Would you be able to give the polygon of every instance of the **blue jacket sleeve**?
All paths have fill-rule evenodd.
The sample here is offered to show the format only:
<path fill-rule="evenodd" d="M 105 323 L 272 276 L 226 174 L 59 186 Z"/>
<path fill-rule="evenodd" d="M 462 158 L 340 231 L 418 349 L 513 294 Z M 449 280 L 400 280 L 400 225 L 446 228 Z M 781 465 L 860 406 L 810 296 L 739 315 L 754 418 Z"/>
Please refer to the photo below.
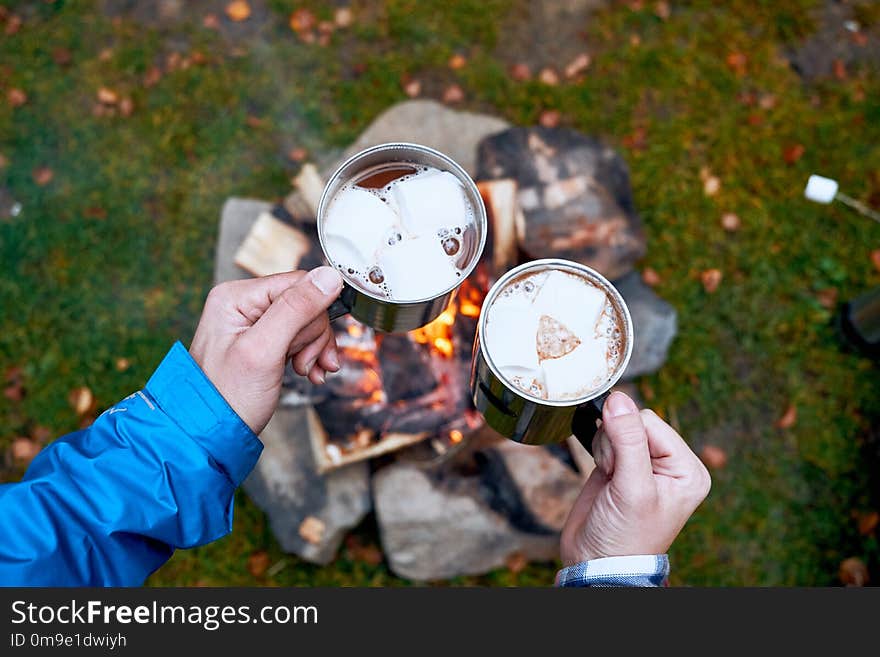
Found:
<path fill-rule="evenodd" d="M 174 345 L 142 391 L 136 392 L 103 413 L 89 428 L 58 439 L 44 449 L 32 463 L 21 482 L 0 486 L 0 584 L 10 586 L 138 586 L 179 548 L 193 547 L 215 540 L 231 531 L 234 491 L 255 465 L 263 445 L 221 396 L 180 343 Z"/>

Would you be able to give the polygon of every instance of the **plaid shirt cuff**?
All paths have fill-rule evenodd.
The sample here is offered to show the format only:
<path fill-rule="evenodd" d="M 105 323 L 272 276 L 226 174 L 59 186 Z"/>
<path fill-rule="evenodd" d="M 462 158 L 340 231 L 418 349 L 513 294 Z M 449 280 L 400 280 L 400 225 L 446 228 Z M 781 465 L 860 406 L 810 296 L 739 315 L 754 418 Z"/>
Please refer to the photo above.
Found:
<path fill-rule="evenodd" d="M 562 569 L 557 573 L 555 585 L 559 587 L 655 587 L 666 586 L 669 572 L 669 563 L 667 554 L 660 555 L 644 555 L 609 557 L 582 562 Z"/>

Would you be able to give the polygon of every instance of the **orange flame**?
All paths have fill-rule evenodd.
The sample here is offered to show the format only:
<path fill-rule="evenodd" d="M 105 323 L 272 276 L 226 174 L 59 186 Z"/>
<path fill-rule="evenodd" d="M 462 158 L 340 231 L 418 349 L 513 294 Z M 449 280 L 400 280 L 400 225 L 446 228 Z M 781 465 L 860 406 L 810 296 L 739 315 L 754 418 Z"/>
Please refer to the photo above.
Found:
<path fill-rule="evenodd" d="M 410 334 L 417 343 L 427 344 L 447 358 L 453 357 L 454 349 L 452 338 L 452 327 L 455 321 L 456 309 L 455 301 L 452 301 L 436 320 L 427 325 L 416 330 Z"/>
<path fill-rule="evenodd" d="M 458 301 L 458 308 L 462 315 L 472 317 L 478 317 L 479 315 L 484 295 L 476 286 L 465 280 L 462 284 L 459 290 Z"/>
<path fill-rule="evenodd" d="M 463 435 L 461 431 L 455 430 L 451 430 L 449 436 L 451 441 L 456 444 L 463 440 Z"/>
<path fill-rule="evenodd" d="M 360 337 L 364 334 L 364 330 L 362 326 L 356 324 L 352 324 L 348 326 L 347 331 L 350 335 L 356 338 Z"/>

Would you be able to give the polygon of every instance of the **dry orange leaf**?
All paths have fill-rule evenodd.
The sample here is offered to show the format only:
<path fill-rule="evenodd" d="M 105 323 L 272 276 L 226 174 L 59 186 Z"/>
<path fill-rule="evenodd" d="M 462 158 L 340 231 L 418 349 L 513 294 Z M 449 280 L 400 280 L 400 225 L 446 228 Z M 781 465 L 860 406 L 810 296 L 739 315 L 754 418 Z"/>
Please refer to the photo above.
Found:
<path fill-rule="evenodd" d="M 116 359 L 115 363 L 115 367 L 117 371 L 123 372 L 129 369 L 131 365 L 130 360 L 124 357 L 121 357 Z"/>
<path fill-rule="evenodd" d="M 54 174 L 51 168 L 43 166 L 45 167 L 38 167 L 32 171 L 32 177 L 36 184 L 40 186 L 45 186 L 54 178 Z"/>
<path fill-rule="evenodd" d="M 69 401 L 72 407 L 79 416 L 84 416 L 92 411 L 95 406 L 95 400 L 92 392 L 88 387 L 83 386 L 72 389 L 69 395 Z"/>
<path fill-rule="evenodd" d="M 118 94 L 114 91 L 110 89 L 105 87 L 101 87 L 97 92 L 97 97 L 100 102 L 107 105 L 114 105 L 118 103 L 119 99 Z"/>
<path fill-rule="evenodd" d="M 723 276 L 721 271 L 715 267 L 701 272 L 701 281 L 704 288 L 708 293 L 714 293 L 718 288 L 721 282 Z"/>
<path fill-rule="evenodd" d="M 795 425 L 797 418 L 797 409 L 794 404 L 790 404 L 781 417 L 776 421 L 775 426 L 781 429 L 788 429 Z"/>
<path fill-rule="evenodd" d="M 455 54 L 449 59 L 448 64 L 449 68 L 455 70 L 459 70 L 465 67 L 467 63 L 466 58 L 460 54 Z"/>
<path fill-rule="evenodd" d="M 302 162 L 306 160 L 308 156 L 308 152 L 307 149 L 300 147 L 293 147 L 288 153 L 288 157 L 291 161 L 298 162 Z"/>
<path fill-rule="evenodd" d="M 861 587 L 867 585 L 870 579 L 867 567 L 863 561 L 855 556 L 842 561 L 839 568 L 839 576 L 842 583 L 847 586 Z"/>
<path fill-rule="evenodd" d="M 60 66 L 68 66 L 72 61 L 72 54 L 69 49 L 61 47 L 53 48 L 52 54 L 52 58 L 55 63 Z"/>
<path fill-rule="evenodd" d="M 203 26 L 208 29 L 215 30 L 219 30 L 220 26 L 220 22 L 218 16 L 212 13 L 204 15 L 202 22 Z"/>
<path fill-rule="evenodd" d="M 464 92 L 460 86 L 456 84 L 452 84 L 445 89 L 442 99 L 444 103 L 451 104 L 459 103 L 464 100 Z"/>
<path fill-rule="evenodd" d="M 10 448 L 10 452 L 13 460 L 20 465 L 28 465 L 36 456 L 40 450 L 40 446 L 35 442 L 29 438 L 25 437 L 18 437 L 13 440 Z"/>
<path fill-rule="evenodd" d="M 559 84 L 559 76 L 557 72 L 553 69 L 549 67 L 544 67 L 540 72 L 538 78 L 542 83 L 551 86 L 555 86 Z"/>
<path fill-rule="evenodd" d="M 528 560 L 522 552 L 517 551 L 508 555 L 504 562 L 506 566 L 513 574 L 517 574 L 524 570 L 528 564 Z"/>
<path fill-rule="evenodd" d="M 783 150 L 783 158 L 786 163 L 790 165 L 795 163 L 802 157 L 805 152 L 805 147 L 801 144 L 797 143 L 797 144 L 788 145 Z"/>
<path fill-rule="evenodd" d="M 733 71 L 737 77 L 741 77 L 745 75 L 747 71 L 748 58 L 743 52 L 730 52 L 727 56 L 725 61 L 729 69 Z"/>
<path fill-rule="evenodd" d="M 840 80 L 845 80 L 848 76 L 845 63 L 839 59 L 835 59 L 833 63 L 833 71 L 834 77 Z"/>
<path fill-rule="evenodd" d="M 705 196 L 714 196 L 720 191 L 721 183 L 720 179 L 717 176 L 711 175 L 704 180 L 703 189 Z"/>
<path fill-rule="evenodd" d="M 270 564 L 270 555 L 264 550 L 259 550 L 250 554 L 247 560 L 247 570 L 254 578 L 262 578 L 268 569 Z"/>
<path fill-rule="evenodd" d="M 561 113 L 557 110 L 544 110 L 539 117 L 539 124 L 550 129 L 556 127 L 561 123 Z"/>
<path fill-rule="evenodd" d="M 741 226 L 741 221 L 737 214 L 730 212 L 723 214 L 721 218 L 721 224 L 724 230 L 731 232 L 735 232 L 739 230 Z"/>
<path fill-rule="evenodd" d="M 671 10 L 668 2 L 662 0 L 655 3 L 654 8 L 654 14 L 660 19 L 665 21 L 669 19 L 671 14 Z"/>
<path fill-rule="evenodd" d="M 5 29 L 5 34 L 10 36 L 16 34 L 20 29 L 22 25 L 23 21 L 18 15 L 12 15 L 8 18 Z"/>
<path fill-rule="evenodd" d="M 123 97 L 119 104 L 119 110 L 121 115 L 125 117 L 131 116 L 134 110 L 134 105 L 133 100 L 129 97 Z"/>
<path fill-rule="evenodd" d="M 292 30 L 300 34 L 312 30 L 315 26 L 317 21 L 314 14 L 309 10 L 305 8 L 301 8 L 292 12 L 289 20 L 289 24 Z"/>
<path fill-rule="evenodd" d="M 634 128 L 633 132 L 627 135 L 622 138 L 622 144 L 629 149 L 637 151 L 643 151 L 647 144 L 647 130 L 642 126 Z"/>
<path fill-rule="evenodd" d="M 646 267 L 642 272 L 641 276 L 644 283 L 649 286 L 654 287 L 661 283 L 661 278 L 659 274 L 652 268 Z"/>
<path fill-rule="evenodd" d="M 411 80 L 405 84 L 403 88 L 407 96 L 411 98 L 414 98 L 419 96 L 421 92 L 421 82 L 418 80 Z"/>
<path fill-rule="evenodd" d="M 378 565 L 382 562 L 383 558 L 381 550 L 373 543 L 364 543 L 360 538 L 355 535 L 349 535 L 346 539 L 346 547 L 349 557 L 354 561 L 363 562 L 373 566 Z"/>
<path fill-rule="evenodd" d="M 19 107 L 25 104 L 28 99 L 26 93 L 22 90 L 18 88 L 10 88 L 7 93 L 7 99 L 9 104 L 13 107 Z"/>
<path fill-rule="evenodd" d="M 339 28 L 348 28 L 353 22 L 353 13 L 351 9 L 347 7 L 340 7 L 335 10 L 334 15 L 334 21 Z"/>
<path fill-rule="evenodd" d="M 249 3 L 245 0 L 234 0 L 226 5 L 225 12 L 229 19 L 236 22 L 246 21 L 251 16 L 251 8 Z"/>
<path fill-rule="evenodd" d="M 575 77 L 587 69 L 591 63 L 591 56 L 587 53 L 581 53 L 572 60 L 566 67 L 564 73 L 567 78 L 573 78 Z"/>
<path fill-rule="evenodd" d="M 815 295 L 817 300 L 821 306 L 829 310 L 833 310 L 836 307 L 839 294 L 838 289 L 833 287 L 820 290 Z"/>
<path fill-rule="evenodd" d="M 865 536 L 872 534 L 880 523 L 880 514 L 876 511 L 869 511 L 871 512 L 860 513 L 857 515 L 858 523 L 858 530 L 861 536 Z"/>
<path fill-rule="evenodd" d="M 511 78 L 517 81 L 526 81 L 530 79 L 532 75 L 530 67 L 524 63 L 519 63 L 512 66 L 510 70 L 510 74 Z"/>
<path fill-rule="evenodd" d="M 880 249 L 876 249 L 871 252 L 870 257 L 873 264 L 876 270 L 880 273 Z"/>
<path fill-rule="evenodd" d="M 716 470 L 724 468 L 727 462 L 727 453 L 721 448 L 714 445 L 706 445 L 701 449 L 700 458 L 708 468 Z"/>

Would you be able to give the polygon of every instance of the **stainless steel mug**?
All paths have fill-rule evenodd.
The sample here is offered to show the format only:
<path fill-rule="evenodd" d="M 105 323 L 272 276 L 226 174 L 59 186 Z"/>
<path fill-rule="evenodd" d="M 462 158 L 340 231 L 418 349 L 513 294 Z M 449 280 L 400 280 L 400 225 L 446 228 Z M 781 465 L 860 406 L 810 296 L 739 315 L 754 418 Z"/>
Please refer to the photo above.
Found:
<path fill-rule="evenodd" d="M 473 205 L 476 234 L 476 248 L 466 266 L 462 268 L 461 277 L 455 285 L 428 298 L 413 301 L 399 302 L 378 295 L 361 287 L 343 271 L 344 285 L 341 295 L 328 311 L 332 320 L 348 313 L 364 324 L 385 332 L 406 332 L 424 326 L 438 317 L 448 305 L 457 288 L 476 267 L 485 246 L 487 229 L 486 210 L 476 185 L 469 175 L 449 157 L 431 148 L 411 143 L 386 143 L 369 148 L 356 154 L 343 163 L 330 178 L 324 189 L 317 211 L 317 227 L 319 240 L 326 259 L 330 261 L 324 237 L 324 225 L 329 204 L 339 189 L 377 165 L 395 163 L 428 166 L 453 174 L 464 187 L 468 200 Z"/>
<path fill-rule="evenodd" d="M 621 377 L 631 357 L 634 335 L 630 313 L 621 295 L 611 283 L 596 271 L 584 265 L 563 259 L 543 259 L 526 263 L 510 270 L 493 285 L 484 301 L 474 344 L 470 388 L 475 407 L 483 416 L 487 424 L 500 434 L 520 443 L 537 444 L 560 442 L 573 434 L 592 453 L 591 443 L 596 430 L 596 419 L 601 418 L 602 407 L 611 389 Z M 625 345 L 616 370 L 603 387 L 582 398 L 562 401 L 545 400 L 531 395 L 507 381 L 493 362 L 484 340 L 488 310 L 497 296 L 513 278 L 547 269 L 567 271 L 584 277 L 593 282 L 606 293 L 620 317 Z"/>

